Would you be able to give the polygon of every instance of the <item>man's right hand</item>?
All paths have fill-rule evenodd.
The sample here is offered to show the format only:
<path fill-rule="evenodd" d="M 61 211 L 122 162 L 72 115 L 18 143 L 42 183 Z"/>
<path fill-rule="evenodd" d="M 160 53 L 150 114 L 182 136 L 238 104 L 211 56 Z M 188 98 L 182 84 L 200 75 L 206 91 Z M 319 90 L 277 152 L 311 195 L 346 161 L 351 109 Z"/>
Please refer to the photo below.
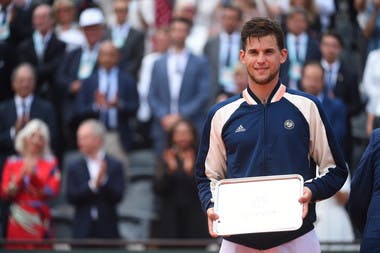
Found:
<path fill-rule="evenodd" d="M 208 224 L 208 228 L 210 236 L 214 238 L 218 237 L 218 235 L 213 229 L 213 222 L 219 218 L 219 216 L 214 212 L 214 208 L 209 208 L 207 211 Z"/>

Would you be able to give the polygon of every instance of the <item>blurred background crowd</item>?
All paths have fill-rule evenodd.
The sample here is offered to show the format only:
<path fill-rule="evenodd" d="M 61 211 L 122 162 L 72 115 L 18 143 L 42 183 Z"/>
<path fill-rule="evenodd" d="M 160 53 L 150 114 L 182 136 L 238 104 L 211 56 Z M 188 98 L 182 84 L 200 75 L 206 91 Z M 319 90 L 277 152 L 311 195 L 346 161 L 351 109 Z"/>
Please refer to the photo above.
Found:
<path fill-rule="evenodd" d="M 122 238 L 129 239 L 160 238 L 208 238 L 206 220 L 198 202 L 193 173 L 199 135 L 210 106 L 239 93 L 246 88 L 248 77 L 244 67 L 239 63 L 240 31 L 242 24 L 253 17 L 263 16 L 278 20 L 283 28 L 289 55 L 280 72 L 281 81 L 290 88 L 302 90 L 318 97 L 324 108 L 344 153 L 352 175 L 371 131 L 380 126 L 380 63 L 380 0 L 97 0 L 0 0 L 0 108 L 1 234 L 3 238 L 15 239 L 30 238 Z M 336 196 L 318 204 L 317 232 L 321 241 L 352 241 L 359 236 L 351 224 L 345 208 L 350 188 L 349 180 Z"/>

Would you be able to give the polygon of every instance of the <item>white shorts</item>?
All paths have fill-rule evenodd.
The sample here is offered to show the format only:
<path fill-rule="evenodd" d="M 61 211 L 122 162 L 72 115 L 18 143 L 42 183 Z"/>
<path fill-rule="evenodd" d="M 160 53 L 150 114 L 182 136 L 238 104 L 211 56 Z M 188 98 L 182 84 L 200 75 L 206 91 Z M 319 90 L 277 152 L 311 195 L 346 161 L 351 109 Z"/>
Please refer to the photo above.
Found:
<path fill-rule="evenodd" d="M 228 241 L 223 239 L 219 253 L 306 253 L 304 252 L 313 253 L 320 253 L 321 251 L 319 241 L 314 230 L 313 230 L 293 240 L 278 246 L 265 250 L 259 250 L 248 247 Z"/>

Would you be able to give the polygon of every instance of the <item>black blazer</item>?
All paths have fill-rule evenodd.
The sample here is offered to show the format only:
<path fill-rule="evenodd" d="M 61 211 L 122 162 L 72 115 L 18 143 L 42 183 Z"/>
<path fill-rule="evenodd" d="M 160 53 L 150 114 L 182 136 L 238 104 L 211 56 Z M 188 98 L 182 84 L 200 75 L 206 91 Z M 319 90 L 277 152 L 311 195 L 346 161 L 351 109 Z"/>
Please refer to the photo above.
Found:
<path fill-rule="evenodd" d="M 91 237 L 100 238 L 119 238 L 118 224 L 118 219 L 116 207 L 122 198 L 125 186 L 122 164 L 117 160 L 106 154 L 107 174 L 107 182 L 99 188 L 97 192 L 93 192 L 89 187 L 88 183 L 90 179 L 89 171 L 84 157 L 72 162 L 68 167 L 67 172 L 67 189 L 66 196 L 68 200 L 75 208 L 75 212 L 73 226 L 73 238 L 87 238 Z M 91 210 L 93 207 L 97 207 L 98 212 L 97 227 L 103 228 L 95 233 L 92 229 L 92 223 Z"/>
<path fill-rule="evenodd" d="M 347 67 L 348 66 L 343 63 L 342 62 L 338 72 L 338 77 L 335 86 L 333 90 L 335 96 L 340 98 L 344 102 L 347 107 L 348 115 L 351 116 L 357 115 L 363 108 L 363 104 L 360 98 L 359 86 L 359 82 L 357 73 L 351 69 Z"/>
<path fill-rule="evenodd" d="M 138 72 L 140 68 L 144 54 L 145 46 L 145 37 L 144 33 L 137 30 L 133 28 L 130 28 L 128 35 L 123 45 L 120 49 L 120 61 L 119 65 L 122 70 L 131 74 L 137 79 Z"/>
<path fill-rule="evenodd" d="M 10 155 L 15 153 L 14 146 L 14 140 L 15 139 L 11 138 L 10 131 L 14 125 L 17 119 L 17 114 L 15 101 L 13 98 L 0 103 L 0 150 L 1 154 L 6 155 Z M 44 121 L 48 125 L 50 133 L 51 141 L 53 148 L 56 146 L 57 136 L 57 127 L 55 115 L 53 107 L 50 102 L 34 96 L 31 106 L 30 111 L 30 119 L 38 118 Z"/>
<path fill-rule="evenodd" d="M 19 45 L 18 52 L 18 62 L 28 62 L 33 65 L 36 69 L 37 77 L 37 86 L 36 93 L 45 96 L 52 98 L 52 93 L 55 87 L 55 76 L 57 72 L 59 65 L 62 61 L 64 56 L 66 46 L 65 43 L 59 40 L 54 33 L 53 33 L 46 47 L 42 61 L 39 61 L 35 50 L 34 43 L 32 38 L 26 40 Z M 48 85 L 48 87 L 41 87 L 46 82 Z"/>

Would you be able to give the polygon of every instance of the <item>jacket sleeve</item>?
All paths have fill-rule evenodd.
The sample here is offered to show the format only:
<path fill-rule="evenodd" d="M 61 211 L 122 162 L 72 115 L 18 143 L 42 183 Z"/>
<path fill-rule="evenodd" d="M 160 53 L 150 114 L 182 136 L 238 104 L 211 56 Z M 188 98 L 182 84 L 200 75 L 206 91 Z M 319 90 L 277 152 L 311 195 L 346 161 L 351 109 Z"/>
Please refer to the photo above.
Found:
<path fill-rule="evenodd" d="M 86 203 L 93 200 L 95 197 L 95 195 L 91 190 L 88 183 L 88 179 L 86 179 L 85 175 L 80 174 L 83 172 L 81 165 L 77 162 L 68 167 L 67 182 L 67 190 L 66 195 L 67 199 L 70 203 L 74 205 L 78 205 Z"/>
<path fill-rule="evenodd" d="M 125 187 L 124 175 L 122 166 L 123 165 L 119 162 L 112 161 L 111 163 L 108 159 L 108 163 L 110 167 L 110 168 L 107 169 L 107 175 L 108 179 L 106 183 L 103 185 L 99 187 L 99 194 L 104 196 L 104 199 L 106 199 L 110 202 L 114 203 L 118 203 L 122 199 Z"/>
<path fill-rule="evenodd" d="M 211 99 L 211 93 L 210 76 L 208 64 L 206 59 L 202 58 L 197 64 L 199 64 L 197 74 L 194 75 L 197 77 L 195 84 L 193 85 L 197 85 L 197 94 L 192 98 L 191 102 L 186 104 L 186 106 L 182 107 L 181 112 L 185 117 L 189 118 L 193 117 L 197 115 L 201 112 L 205 112 L 204 108 L 207 108 Z"/>
<path fill-rule="evenodd" d="M 380 131 L 375 131 L 372 135 L 368 146 L 362 156 L 357 169 L 356 170 L 351 183 L 351 191 L 348 203 L 348 209 L 353 223 L 362 233 L 365 226 L 367 215 L 368 208 L 372 197 L 373 187 L 375 178 L 374 171 L 379 170 L 380 166 L 380 150 L 379 145 L 380 135 Z M 377 143 L 377 149 L 376 146 L 376 141 Z"/>
<path fill-rule="evenodd" d="M 314 102 L 310 107 L 309 115 L 310 119 L 309 125 L 310 131 L 310 151 L 311 157 L 318 167 L 315 178 L 305 181 L 305 185 L 312 191 L 312 201 L 322 200 L 333 196 L 344 184 L 348 175 L 348 169 L 343 154 L 339 145 L 337 142 L 330 124 L 325 114 L 319 101 L 314 100 Z"/>
<path fill-rule="evenodd" d="M 226 157 L 225 150 L 221 136 L 221 131 L 220 133 L 221 126 L 213 122 L 215 121 L 219 121 L 214 119 L 216 113 L 212 110 L 209 114 L 207 121 L 206 121 L 201 139 L 200 145 L 195 167 L 195 178 L 197 185 L 199 197 L 203 211 L 205 212 L 214 205 L 212 193 L 213 185 L 219 180 L 225 178 L 226 164 Z"/>

